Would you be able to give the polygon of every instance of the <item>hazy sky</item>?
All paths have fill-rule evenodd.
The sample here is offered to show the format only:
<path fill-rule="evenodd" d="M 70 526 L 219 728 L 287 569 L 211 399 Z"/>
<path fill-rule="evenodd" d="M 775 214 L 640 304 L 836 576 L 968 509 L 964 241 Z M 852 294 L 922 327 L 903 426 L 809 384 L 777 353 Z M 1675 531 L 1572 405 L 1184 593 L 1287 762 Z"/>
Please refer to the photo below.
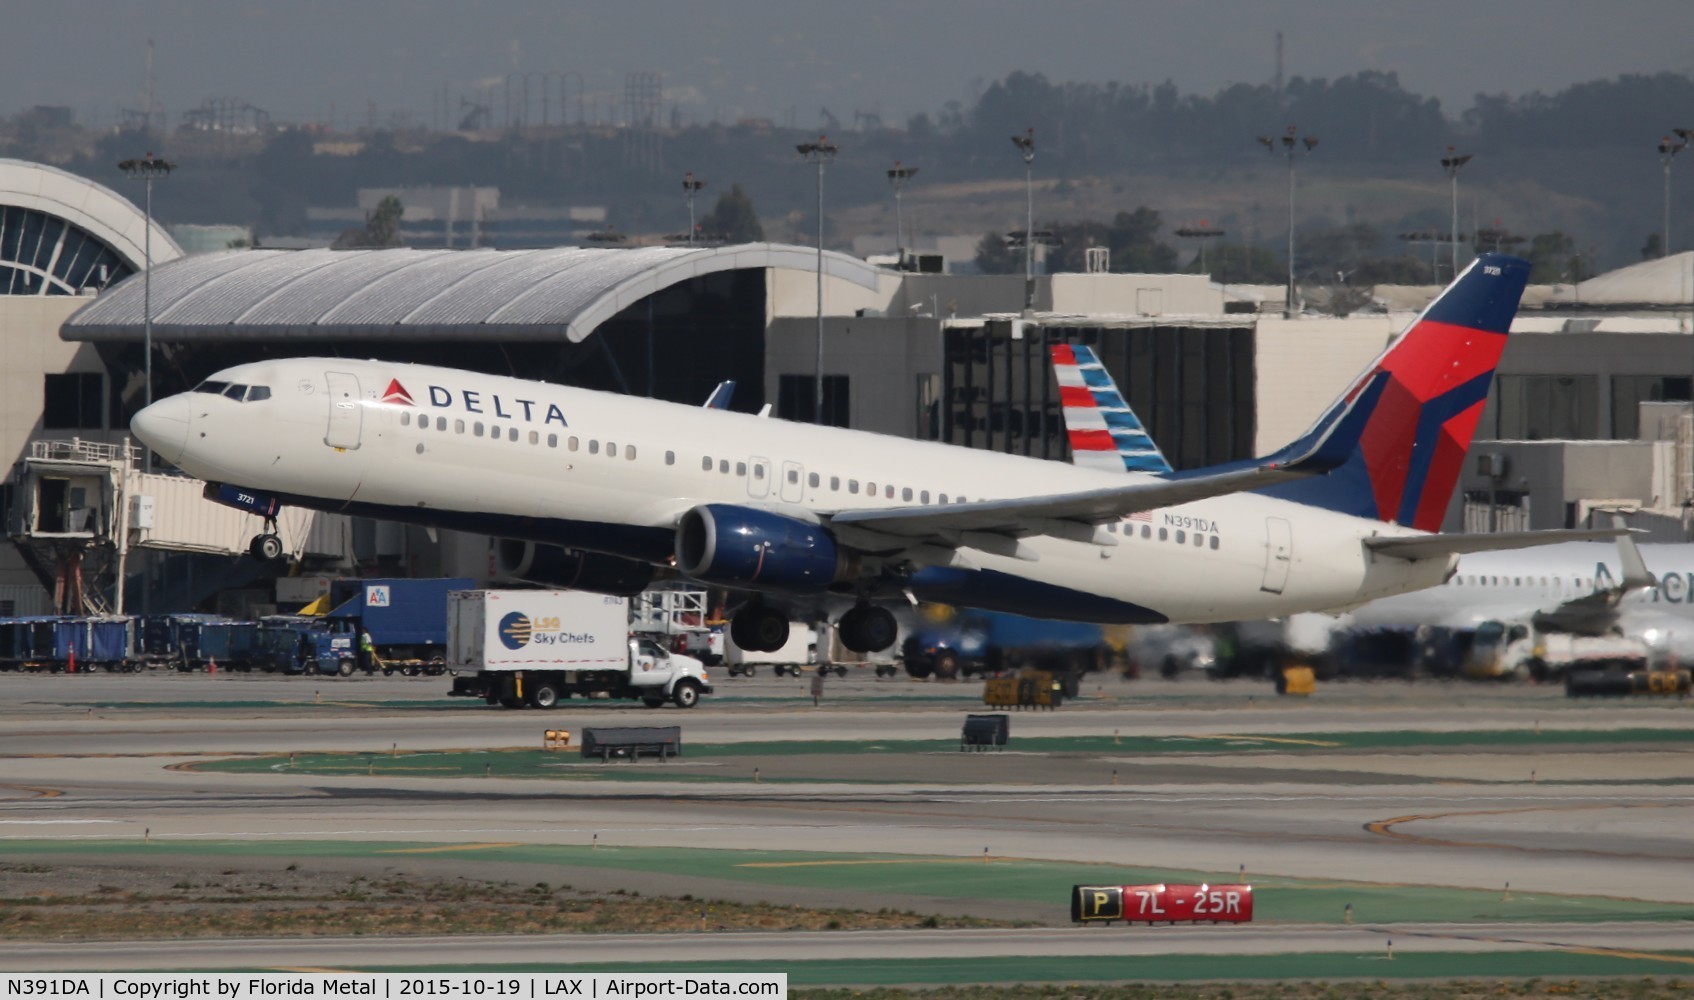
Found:
<path fill-rule="evenodd" d="M 1364 69 L 1396 71 L 1409 90 L 1439 97 L 1450 114 L 1465 108 L 1477 92 L 1524 93 L 1627 72 L 1694 71 L 1694 0 L 1242 0 L 1126 2 L 1099 0 L 615 0 L 334 0 L 7 0 L 0 21 L 0 114 L 39 104 L 65 104 L 96 125 L 113 121 L 118 108 L 142 106 L 146 38 L 156 41 L 156 99 L 172 118 L 209 97 L 243 98 L 284 120 L 366 121 L 372 101 L 380 121 L 400 110 L 429 123 L 444 85 L 455 113 L 461 97 L 515 73 L 568 73 L 566 87 L 608 116 L 630 70 L 663 73 L 666 115 L 676 105 L 687 122 L 755 115 L 812 126 L 822 105 L 850 124 L 854 110 L 878 111 L 892 124 L 955 99 L 969 103 L 975 88 L 1020 67 L 1061 80 L 1155 83 L 1170 78 L 1184 91 L 1208 93 L 1228 82 L 1267 82 L 1274 74 L 1274 34 L 1284 31 L 1286 74 L 1333 77 Z M 540 77 L 533 77 L 530 118 L 539 118 Z M 497 116 L 503 112 L 504 88 L 494 91 Z"/>

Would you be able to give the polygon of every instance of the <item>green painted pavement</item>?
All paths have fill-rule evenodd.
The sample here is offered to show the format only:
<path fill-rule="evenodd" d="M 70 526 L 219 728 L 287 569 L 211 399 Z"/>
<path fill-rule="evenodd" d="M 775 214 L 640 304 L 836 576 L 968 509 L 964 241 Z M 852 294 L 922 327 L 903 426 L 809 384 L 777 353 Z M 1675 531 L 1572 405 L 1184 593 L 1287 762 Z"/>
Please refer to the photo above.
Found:
<path fill-rule="evenodd" d="M 1390 960 L 1385 952 L 1373 954 L 1334 953 L 1250 955 L 1024 957 L 778 961 L 626 964 L 361 967 L 362 972 L 486 973 L 535 972 L 604 972 L 681 973 L 696 972 L 787 973 L 789 986 L 1066 982 L 1379 979 L 1394 980 L 1435 978 L 1684 975 L 1694 972 L 1694 952 L 1639 953 L 1539 951 L 1398 953 Z"/>
<path fill-rule="evenodd" d="M 398 862 L 408 855 L 453 857 L 473 873 L 476 862 L 517 862 L 621 870 L 875 895 L 927 896 L 980 901 L 986 915 L 1005 902 L 1050 904 L 1056 921 L 1064 919 L 1072 884 L 1218 883 L 1238 881 L 1239 873 L 1168 870 L 1008 858 L 980 859 L 863 854 L 535 844 L 451 844 L 402 842 L 154 840 L 151 844 L 102 840 L 0 840 L 0 855 L 82 855 L 127 853 L 284 857 L 384 857 Z M 1246 874 L 1255 891 L 1256 918 L 1261 922 L 1341 923 L 1350 903 L 1354 923 L 1694 921 L 1694 906 L 1606 897 L 1514 892 L 1508 901 L 1499 892 L 1423 886 L 1266 877 Z M 570 882 L 568 870 L 557 881 Z"/>

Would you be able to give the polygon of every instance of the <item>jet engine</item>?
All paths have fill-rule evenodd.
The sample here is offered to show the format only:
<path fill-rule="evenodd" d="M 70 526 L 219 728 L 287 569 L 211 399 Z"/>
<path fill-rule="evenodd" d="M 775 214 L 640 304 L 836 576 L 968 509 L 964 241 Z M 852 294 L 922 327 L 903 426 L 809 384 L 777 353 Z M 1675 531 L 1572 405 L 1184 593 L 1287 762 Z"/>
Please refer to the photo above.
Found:
<path fill-rule="evenodd" d="M 494 544 L 494 569 L 496 578 L 554 587 L 575 589 L 619 596 L 632 596 L 641 592 L 652 580 L 655 568 L 646 563 L 605 555 L 510 539 L 497 539 Z"/>
<path fill-rule="evenodd" d="M 765 510 L 726 504 L 707 504 L 690 509 L 679 522 L 676 537 L 676 565 L 682 573 L 702 581 L 727 585 L 765 587 L 801 591 L 823 591 L 832 584 L 854 579 L 859 569 L 852 554 L 843 550 L 821 525 Z"/>

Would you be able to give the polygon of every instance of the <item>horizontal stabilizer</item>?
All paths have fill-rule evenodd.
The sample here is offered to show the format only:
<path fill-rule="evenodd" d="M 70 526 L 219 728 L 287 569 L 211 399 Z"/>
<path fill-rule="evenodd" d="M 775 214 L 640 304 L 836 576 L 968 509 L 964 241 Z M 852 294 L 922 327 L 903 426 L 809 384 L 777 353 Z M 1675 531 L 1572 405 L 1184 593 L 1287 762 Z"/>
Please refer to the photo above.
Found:
<path fill-rule="evenodd" d="M 1435 534 L 1397 537 L 1373 537 L 1365 540 L 1366 547 L 1379 554 L 1409 560 L 1423 559 L 1480 552 L 1512 550 L 1574 541 L 1609 541 L 1629 533 L 1629 528 L 1605 529 L 1567 529 L 1515 532 Z"/>

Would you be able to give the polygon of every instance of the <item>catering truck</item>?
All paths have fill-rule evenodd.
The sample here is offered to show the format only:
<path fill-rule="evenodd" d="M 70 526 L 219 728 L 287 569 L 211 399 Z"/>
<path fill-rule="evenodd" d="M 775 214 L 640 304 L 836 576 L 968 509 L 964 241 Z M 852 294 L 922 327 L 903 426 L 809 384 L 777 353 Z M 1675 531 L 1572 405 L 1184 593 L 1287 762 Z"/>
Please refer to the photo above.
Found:
<path fill-rule="evenodd" d="M 689 709 L 712 690 L 704 665 L 693 657 L 669 652 L 648 636 L 631 636 L 628 599 L 578 591 L 550 590 L 467 590 L 448 593 L 447 665 L 455 674 L 451 695 L 483 698 L 488 704 L 511 708 L 549 708 L 573 696 L 637 700 L 654 709 L 668 702 Z"/>

